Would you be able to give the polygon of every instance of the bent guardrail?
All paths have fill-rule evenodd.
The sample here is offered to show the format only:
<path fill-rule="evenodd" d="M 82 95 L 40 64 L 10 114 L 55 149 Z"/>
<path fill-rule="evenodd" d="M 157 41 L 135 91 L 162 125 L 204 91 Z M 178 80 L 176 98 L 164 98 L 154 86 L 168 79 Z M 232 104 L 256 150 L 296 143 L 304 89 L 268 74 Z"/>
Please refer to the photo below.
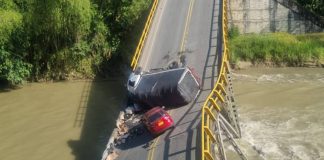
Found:
<path fill-rule="evenodd" d="M 221 22 L 222 49 L 222 53 L 220 57 L 221 59 L 218 65 L 219 67 L 219 73 L 218 78 L 214 87 L 209 95 L 205 101 L 201 111 L 201 159 L 203 160 L 207 159 L 211 160 L 218 159 L 217 157 L 220 157 L 220 159 L 226 160 L 226 156 L 225 151 L 223 144 L 222 133 L 224 134 L 241 158 L 242 159 L 246 159 L 246 158 L 234 140 L 234 138 L 240 137 L 240 130 L 238 125 L 237 114 L 231 119 L 229 115 L 232 114 L 236 114 L 236 110 L 232 109 L 236 106 L 232 105 L 232 101 L 230 96 L 232 96 L 231 81 L 229 81 L 230 75 L 229 57 L 228 38 L 228 22 L 227 15 L 228 5 L 228 0 L 222 0 L 221 17 L 222 15 Z M 227 119 L 222 116 L 221 111 L 225 111 L 223 110 L 227 110 Z M 232 122 L 231 125 L 228 121 Z M 231 113 L 229 111 L 230 109 Z"/>

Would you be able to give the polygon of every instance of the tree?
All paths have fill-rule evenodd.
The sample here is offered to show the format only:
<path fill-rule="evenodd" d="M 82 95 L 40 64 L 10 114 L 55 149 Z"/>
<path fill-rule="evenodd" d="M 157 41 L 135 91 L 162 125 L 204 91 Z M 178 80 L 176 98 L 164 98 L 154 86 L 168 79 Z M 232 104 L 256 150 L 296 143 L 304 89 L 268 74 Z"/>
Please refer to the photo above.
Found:
<path fill-rule="evenodd" d="M 35 78 L 52 71 L 57 71 L 57 68 L 64 68 L 69 63 L 65 63 L 66 58 L 73 58 L 74 55 L 68 55 L 72 52 L 66 52 L 65 50 L 86 39 L 89 33 L 92 15 L 91 5 L 89 0 L 45 0 L 41 1 L 35 0 L 32 5 L 33 7 L 26 17 L 26 22 L 28 35 L 30 38 L 30 44 L 32 44 L 29 49 L 29 59 L 33 66 L 33 71 Z M 63 66 L 59 66 L 58 64 L 63 64 Z"/>
<path fill-rule="evenodd" d="M 15 49 L 13 41 L 17 38 L 16 36 L 22 29 L 22 14 L 16 11 L 17 7 L 12 1 L 8 0 L 9 1 L 0 1 L 0 58 L 0 79 L 9 81 L 12 84 L 18 84 L 22 82 L 25 78 L 29 76 L 30 72 L 30 65 L 23 60 L 23 56 L 19 53 L 13 52 Z"/>
<path fill-rule="evenodd" d="M 298 0 L 296 1 L 307 9 L 321 16 L 324 16 L 324 1 L 322 0 Z"/>

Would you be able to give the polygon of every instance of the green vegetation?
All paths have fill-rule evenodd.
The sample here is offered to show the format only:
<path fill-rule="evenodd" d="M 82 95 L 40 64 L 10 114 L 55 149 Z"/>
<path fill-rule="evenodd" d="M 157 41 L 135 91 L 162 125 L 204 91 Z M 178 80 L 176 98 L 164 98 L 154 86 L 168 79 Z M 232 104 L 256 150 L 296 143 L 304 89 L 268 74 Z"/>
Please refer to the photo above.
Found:
<path fill-rule="evenodd" d="M 296 0 L 298 4 L 299 4 L 309 10 L 321 16 L 324 16 L 324 1 L 322 0 Z"/>
<path fill-rule="evenodd" d="M 239 28 L 236 26 L 234 26 L 230 28 L 228 32 L 228 35 L 229 39 L 233 39 L 239 36 L 240 35 Z"/>
<path fill-rule="evenodd" d="M 132 35 L 132 32 L 135 25 L 149 7 L 151 2 L 150 0 L 45 0 L 41 1 L 37 0 L 0 0 L 0 80 L 6 80 L 13 84 L 18 84 L 27 79 L 33 80 L 46 79 L 64 79 L 70 76 L 84 77 L 91 78 L 98 73 L 105 74 L 107 67 L 112 71 L 111 65 L 112 59 L 119 62 L 123 58 L 127 57 L 132 51 L 123 49 L 127 46 L 123 41 Z"/>
<path fill-rule="evenodd" d="M 310 62 L 317 64 L 324 60 L 324 33 L 313 34 L 297 35 L 293 35 L 286 33 L 271 33 L 267 34 L 263 34 L 259 35 L 254 34 L 242 35 L 230 38 L 231 60 L 232 62 L 245 61 L 250 61 L 254 64 L 263 63 L 269 63 L 280 66 L 280 65 L 293 66 L 304 66 L 305 63 Z M 234 32 L 231 29 L 230 32 Z"/>

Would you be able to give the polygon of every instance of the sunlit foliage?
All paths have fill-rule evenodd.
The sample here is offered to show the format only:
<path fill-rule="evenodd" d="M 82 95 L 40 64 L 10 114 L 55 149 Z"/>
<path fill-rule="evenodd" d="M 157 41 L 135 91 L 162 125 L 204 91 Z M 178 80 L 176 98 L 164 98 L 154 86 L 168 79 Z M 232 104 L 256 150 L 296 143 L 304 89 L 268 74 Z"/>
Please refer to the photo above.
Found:
<path fill-rule="evenodd" d="M 118 48 L 120 48 L 121 41 L 130 31 L 144 11 L 148 9 L 151 0 L 47 0 L 0 0 L 0 79 L 6 80 L 13 84 L 18 84 L 27 79 L 33 80 L 44 79 L 64 79 L 71 75 L 92 78 L 95 74 L 101 70 L 100 66 L 105 62 L 109 62 L 112 56 L 118 55 Z"/>

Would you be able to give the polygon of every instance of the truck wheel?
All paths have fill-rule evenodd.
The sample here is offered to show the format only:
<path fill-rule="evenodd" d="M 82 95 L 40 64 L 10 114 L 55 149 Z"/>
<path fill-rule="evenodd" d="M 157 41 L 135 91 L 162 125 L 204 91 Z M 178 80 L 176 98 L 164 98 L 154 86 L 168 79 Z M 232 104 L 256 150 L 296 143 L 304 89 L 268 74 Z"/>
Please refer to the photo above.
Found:
<path fill-rule="evenodd" d="M 179 68 L 179 65 L 177 61 L 173 61 L 168 65 L 168 69 L 172 69 Z"/>

